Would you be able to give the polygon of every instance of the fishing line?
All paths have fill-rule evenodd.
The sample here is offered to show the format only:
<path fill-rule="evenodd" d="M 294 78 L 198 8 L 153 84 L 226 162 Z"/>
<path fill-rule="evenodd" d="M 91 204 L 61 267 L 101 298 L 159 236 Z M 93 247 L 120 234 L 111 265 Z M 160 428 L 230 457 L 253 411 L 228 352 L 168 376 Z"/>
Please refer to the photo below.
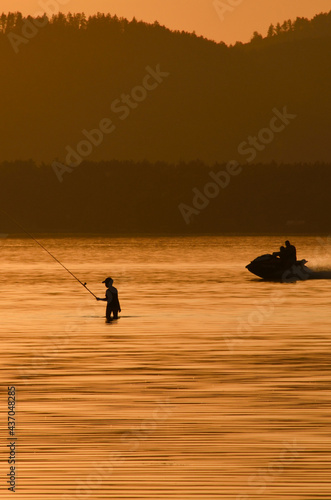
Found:
<path fill-rule="evenodd" d="M 1 209 L 1 211 L 26 234 L 45 251 L 60 265 L 77 281 L 94 297 L 97 298 L 95 294 L 86 286 L 86 283 L 82 283 L 69 269 L 65 266 L 46 248 L 30 233 L 22 227 L 22 225 L 16 221 L 13 217 L 8 214 L 5 210 Z"/>

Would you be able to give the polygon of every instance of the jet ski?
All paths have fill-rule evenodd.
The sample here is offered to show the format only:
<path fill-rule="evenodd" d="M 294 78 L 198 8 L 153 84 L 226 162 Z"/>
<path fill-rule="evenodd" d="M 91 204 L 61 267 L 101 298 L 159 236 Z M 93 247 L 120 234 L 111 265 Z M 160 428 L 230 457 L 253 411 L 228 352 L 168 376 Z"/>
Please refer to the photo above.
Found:
<path fill-rule="evenodd" d="M 280 258 L 273 254 L 266 254 L 256 258 L 249 264 L 246 267 L 251 273 L 265 280 L 272 281 L 289 282 L 299 280 L 306 280 L 310 278 L 313 273 L 309 268 L 305 266 L 307 260 L 303 259 L 299 261 L 298 260 L 291 266 L 286 265 Z"/>

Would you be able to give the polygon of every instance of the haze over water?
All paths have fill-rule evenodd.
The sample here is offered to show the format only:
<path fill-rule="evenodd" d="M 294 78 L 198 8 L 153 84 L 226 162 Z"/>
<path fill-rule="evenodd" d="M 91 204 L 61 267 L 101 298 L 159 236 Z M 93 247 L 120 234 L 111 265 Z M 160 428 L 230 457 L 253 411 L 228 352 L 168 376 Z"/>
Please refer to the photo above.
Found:
<path fill-rule="evenodd" d="M 146 499 L 303 500 L 331 499 L 330 458 L 330 320 L 331 280 L 315 280 L 286 284 L 262 282 L 249 273 L 244 266 L 259 255 L 277 250 L 285 238 L 272 237 L 120 238 L 41 238 L 43 244 L 99 297 L 105 296 L 104 279 L 111 275 L 119 292 L 122 309 L 120 321 L 105 325 L 105 304 L 98 302 L 30 239 L 1 239 L 1 389 L 1 498 L 12 498 L 5 488 L 7 465 L 7 386 L 16 385 L 17 439 L 17 499 Z M 306 258 L 313 269 L 327 269 L 331 261 L 327 239 L 294 237 L 299 258 Z"/>

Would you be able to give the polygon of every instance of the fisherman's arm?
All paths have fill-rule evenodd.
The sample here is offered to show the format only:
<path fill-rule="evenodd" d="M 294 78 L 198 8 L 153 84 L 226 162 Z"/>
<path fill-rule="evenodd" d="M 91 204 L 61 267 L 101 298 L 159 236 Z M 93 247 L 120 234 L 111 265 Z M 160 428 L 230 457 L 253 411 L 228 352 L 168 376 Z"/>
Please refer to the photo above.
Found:
<path fill-rule="evenodd" d="M 105 298 L 97 298 L 98 301 L 104 301 L 109 303 L 112 302 L 113 299 L 112 294 L 109 289 L 108 291 L 107 289 L 106 296 Z"/>

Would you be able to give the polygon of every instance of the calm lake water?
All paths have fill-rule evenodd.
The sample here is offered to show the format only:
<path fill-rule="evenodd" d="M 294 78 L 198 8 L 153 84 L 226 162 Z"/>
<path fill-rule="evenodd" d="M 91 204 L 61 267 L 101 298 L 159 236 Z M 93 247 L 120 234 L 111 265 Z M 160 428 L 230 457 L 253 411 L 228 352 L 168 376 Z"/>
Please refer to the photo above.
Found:
<path fill-rule="evenodd" d="M 39 500 L 99 499 L 264 500 L 304 500 L 331 499 L 331 362 L 331 280 L 320 279 L 284 284 L 263 282 L 249 273 L 244 266 L 258 255 L 277 250 L 285 238 L 265 237 L 135 238 L 41 238 L 41 242 L 97 295 L 103 297 L 106 290 L 101 281 L 112 275 L 122 306 L 121 319 L 110 324 L 104 323 L 105 304 L 97 301 L 30 239 L 0 239 L 1 277 L 1 309 L 0 474 L 0 498 L 13 498 L 6 485 L 8 471 L 7 386 L 16 386 L 16 498 Z M 331 239 L 294 237 L 299 258 L 306 258 L 315 270 L 329 270 L 331 265 Z"/>

